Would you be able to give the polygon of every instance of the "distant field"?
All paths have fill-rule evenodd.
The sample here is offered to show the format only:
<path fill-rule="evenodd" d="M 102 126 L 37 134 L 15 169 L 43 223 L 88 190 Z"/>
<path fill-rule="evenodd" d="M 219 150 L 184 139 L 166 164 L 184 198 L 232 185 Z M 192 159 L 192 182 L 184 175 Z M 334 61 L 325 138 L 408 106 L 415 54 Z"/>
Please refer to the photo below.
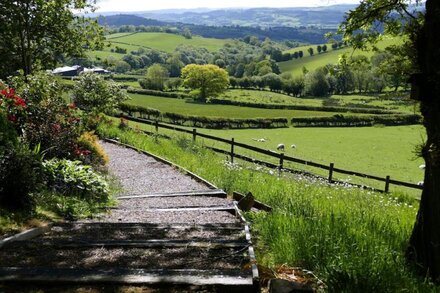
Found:
<path fill-rule="evenodd" d="M 308 111 L 275 109 L 265 109 L 224 105 L 206 104 L 201 104 L 179 99 L 167 98 L 134 94 L 130 94 L 131 100 L 128 101 L 129 104 L 139 105 L 157 109 L 163 112 L 169 112 L 181 114 L 203 116 L 233 118 L 256 118 L 285 117 L 289 119 L 289 120 L 294 117 L 306 117 L 331 116 L 339 113 L 331 112 Z"/>
<path fill-rule="evenodd" d="M 223 45 L 229 42 L 229 40 L 225 40 L 209 38 L 205 38 L 197 36 L 193 36 L 192 39 L 187 39 L 182 36 L 174 34 L 162 33 L 120 33 L 106 36 L 107 40 L 106 44 L 112 44 L 104 50 L 109 53 L 111 48 L 120 47 L 125 48 L 129 51 L 137 50 L 139 47 L 150 48 L 170 53 L 174 51 L 177 46 L 182 45 L 190 45 L 196 47 L 202 47 L 212 52 L 216 51 L 223 47 Z M 120 55 L 123 56 L 123 54 L 111 55 L 116 56 Z M 96 53 L 93 51 L 92 55 Z"/>
<path fill-rule="evenodd" d="M 325 98 L 305 97 L 299 98 L 273 92 L 255 90 L 233 89 L 228 91 L 220 97 L 221 99 L 253 103 L 275 104 L 284 105 L 296 105 L 319 106 L 323 106 L 323 102 L 329 99 L 329 98 Z M 374 95 L 355 95 L 334 95 L 330 97 L 339 101 L 338 106 L 354 106 L 359 107 L 378 106 L 386 108 L 388 110 L 411 113 L 414 113 L 414 103 L 407 103 L 403 101 L 393 100 L 384 100 Z M 415 112 L 418 112 L 417 107 Z"/>
<path fill-rule="evenodd" d="M 290 60 L 291 61 L 279 62 L 278 64 L 282 72 L 291 72 L 295 76 L 301 75 L 303 66 L 309 71 L 317 69 L 319 67 L 324 66 L 328 64 L 332 64 L 336 63 L 340 55 L 346 53 L 350 56 L 363 55 L 370 57 L 375 53 L 371 51 L 364 51 L 358 50 L 354 51 L 351 47 L 345 47 L 337 50 L 333 50 L 329 45 L 326 53 L 317 54 L 316 45 L 307 45 L 285 51 L 288 52 L 293 52 L 301 50 L 304 52 L 304 57 L 302 58 Z M 383 49 L 391 45 L 402 42 L 400 41 L 402 40 L 394 38 L 386 38 L 378 43 L 377 48 Z M 314 48 L 315 54 L 311 57 L 307 51 L 307 49 L 310 47 Z"/>

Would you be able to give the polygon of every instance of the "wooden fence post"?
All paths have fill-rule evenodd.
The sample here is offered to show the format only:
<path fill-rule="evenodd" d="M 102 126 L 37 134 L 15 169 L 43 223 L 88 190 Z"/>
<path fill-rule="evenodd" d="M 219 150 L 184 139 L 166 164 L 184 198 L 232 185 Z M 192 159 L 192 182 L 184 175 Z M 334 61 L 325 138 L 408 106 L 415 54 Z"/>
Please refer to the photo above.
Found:
<path fill-rule="evenodd" d="M 332 180 L 333 176 L 334 163 L 330 163 L 329 170 L 328 182 L 331 183 L 332 183 L 333 179 Z"/>
<path fill-rule="evenodd" d="M 230 153 L 231 163 L 235 162 L 234 161 L 234 147 L 235 141 L 233 137 L 231 140 L 231 151 Z"/>
<path fill-rule="evenodd" d="M 284 159 L 284 153 L 280 153 L 279 168 L 281 170 L 283 169 Z"/>
<path fill-rule="evenodd" d="M 390 176 L 386 176 L 385 187 L 385 193 L 388 193 L 389 191 L 390 180 Z"/>
<path fill-rule="evenodd" d="M 155 128 L 157 134 L 159 129 L 158 121 L 157 119 L 155 122 Z"/>
<path fill-rule="evenodd" d="M 196 141 L 197 131 L 194 127 L 193 132 L 193 142 L 195 142 Z"/>

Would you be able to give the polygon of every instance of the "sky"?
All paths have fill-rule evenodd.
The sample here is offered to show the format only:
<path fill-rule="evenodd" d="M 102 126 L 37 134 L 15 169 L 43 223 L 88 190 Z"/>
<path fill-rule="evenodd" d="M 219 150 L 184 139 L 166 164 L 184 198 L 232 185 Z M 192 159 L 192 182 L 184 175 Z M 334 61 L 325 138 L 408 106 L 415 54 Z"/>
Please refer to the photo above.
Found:
<path fill-rule="evenodd" d="M 187 0 L 183 1 L 169 0 L 161 0 L 157 1 L 145 0 L 98 0 L 97 6 L 99 12 L 105 12 L 118 11 L 122 12 L 129 11 L 142 11 L 166 9 L 191 8 L 227 8 L 240 7 L 244 8 L 255 7 L 312 7 L 351 3 L 359 3 L 361 0 L 218 0 L 214 1 L 210 0 Z"/>

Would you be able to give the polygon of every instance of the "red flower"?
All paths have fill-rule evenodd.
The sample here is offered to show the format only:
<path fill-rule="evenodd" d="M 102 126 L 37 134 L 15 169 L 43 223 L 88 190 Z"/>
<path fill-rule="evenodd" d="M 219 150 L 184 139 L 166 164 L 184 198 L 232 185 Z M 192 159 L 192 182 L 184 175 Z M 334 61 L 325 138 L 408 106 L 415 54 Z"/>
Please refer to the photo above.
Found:
<path fill-rule="evenodd" d="M 25 107 L 27 106 L 25 100 L 18 96 L 15 96 L 15 106 L 19 106 L 23 108 L 27 108 Z"/>

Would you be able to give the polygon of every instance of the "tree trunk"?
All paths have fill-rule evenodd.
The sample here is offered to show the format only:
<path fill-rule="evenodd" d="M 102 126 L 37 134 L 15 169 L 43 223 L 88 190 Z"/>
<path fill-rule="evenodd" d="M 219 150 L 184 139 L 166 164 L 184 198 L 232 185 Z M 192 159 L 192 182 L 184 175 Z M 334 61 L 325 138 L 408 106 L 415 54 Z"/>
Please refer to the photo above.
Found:
<path fill-rule="evenodd" d="M 422 150 L 422 154 L 426 164 L 423 190 L 419 210 L 407 252 L 408 259 L 416 264 L 423 274 L 432 278 L 436 283 L 440 283 L 440 50 L 440 39 L 438 35 L 440 28 L 440 0 L 427 0 L 425 22 L 418 34 L 415 44 L 418 53 L 417 60 L 420 72 L 417 78 L 413 80 L 413 87 L 417 89 L 421 102 L 421 111 L 424 117 L 424 123 L 427 133 L 427 141 Z"/>

